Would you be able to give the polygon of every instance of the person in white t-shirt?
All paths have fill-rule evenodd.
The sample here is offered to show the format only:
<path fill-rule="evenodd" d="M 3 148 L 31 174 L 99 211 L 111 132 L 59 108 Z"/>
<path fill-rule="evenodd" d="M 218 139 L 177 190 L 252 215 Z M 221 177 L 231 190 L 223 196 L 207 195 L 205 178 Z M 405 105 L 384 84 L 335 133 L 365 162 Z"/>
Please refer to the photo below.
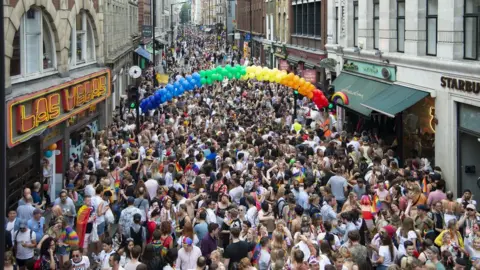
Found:
<path fill-rule="evenodd" d="M 125 265 L 124 269 L 127 270 L 136 270 L 137 266 L 141 264 L 138 260 L 142 251 L 142 249 L 141 247 L 137 245 L 136 247 L 135 245 L 131 251 L 131 260 Z"/>
<path fill-rule="evenodd" d="M 34 249 L 36 246 L 36 233 L 27 228 L 27 221 L 21 220 L 19 223 L 19 230 L 13 233 L 13 243 L 16 248 L 16 255 L 17 263 L 20 269 L 24 269 L 26 262 L 30 260 L 34 257 Z"/>
<path fill-rule="evenodd" d="M 229 192 L 229 196 L 230 196 L 232 201 L 236 203 L 238 205 L 240 205 L 240 201 L 243 196 L 244 192 L 244 188 L 241 186 L 239 178 L 235 178 L 233 181 L 234 186 Z"/>
<path fill-rule="evenodd" d="M 381 270 L 386 269 L 391 265 L 393 264 L 397 254 L 397 250 L 395 246 L 393 245 L 392 240 L 388 235 L 385 235 L 381 237 L 381 244 L 378 251 L 378 255 L 379 257 L 376 262 L 378 266 L 377 265 L 377 269 Z"/>
<path fill-rule="evenodd" d="M 77 248 L 79 247 L 73 247 L 72 250 L 72 260 L 71 258 L 72 268 L 74 270 L 86 270 L 90 269 L 90 261 L 88 257 L 89 256 L 83 256 L 83 255 L 80 249 Z"/>

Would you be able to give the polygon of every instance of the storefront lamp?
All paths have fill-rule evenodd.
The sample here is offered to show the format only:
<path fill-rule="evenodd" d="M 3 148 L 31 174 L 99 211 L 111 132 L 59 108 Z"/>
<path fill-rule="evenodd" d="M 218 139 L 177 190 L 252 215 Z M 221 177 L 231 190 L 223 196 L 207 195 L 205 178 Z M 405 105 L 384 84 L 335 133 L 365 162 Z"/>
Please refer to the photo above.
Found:
<path fill-rule="evenodd" d="M 334 107 L 335 106 L 331 103 L 329 103 L 328 107 L 329 109 L 333 109 Z"/>
<path fill-rule="evenodd" d="M 298 91 L 296 89 L 294 92 L 295 95 L 298 95 Z"/>
<path fill-rule="evenodd" d="M 130 108 L 133 109 L 135 109 L 136 105 L 136 103 L 135 102 L 131 102 L 130 104 Z"/>

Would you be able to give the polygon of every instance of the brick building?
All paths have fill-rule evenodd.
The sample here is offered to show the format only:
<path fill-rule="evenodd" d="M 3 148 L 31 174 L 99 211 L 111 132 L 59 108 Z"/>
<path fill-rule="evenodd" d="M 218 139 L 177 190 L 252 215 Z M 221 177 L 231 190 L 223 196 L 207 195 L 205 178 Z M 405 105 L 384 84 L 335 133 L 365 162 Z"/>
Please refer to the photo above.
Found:
<path fill-rule="evenodd" d="M 265 1 L 261 0 L 238 0 L 237 3 L 236 13 L 237 23 L 237 31 L 241 33 L 241 37 L 238 46 L 241 51 L 246 52 L 249 56 L 249 52 L 252 52 L 253 58 L 260 59 L 263 53 L 263 47 L 262 49 L 261 39 L 265 37 Z M 250 42 L 250 49 L 245 49 L 247 42 L 245 42 L 246 34 L 250 34 L 251 30 L 252 38 Z M 253 17 L 251 21 L 251 16 Z"/>

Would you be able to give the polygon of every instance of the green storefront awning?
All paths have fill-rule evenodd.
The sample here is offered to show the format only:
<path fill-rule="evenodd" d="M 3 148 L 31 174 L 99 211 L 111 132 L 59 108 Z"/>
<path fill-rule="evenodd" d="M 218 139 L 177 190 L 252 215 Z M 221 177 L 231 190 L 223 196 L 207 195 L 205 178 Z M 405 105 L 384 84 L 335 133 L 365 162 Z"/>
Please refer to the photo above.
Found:
<path fill-rule="evenodd" d="M 290 63 L 295 64 L 297 64 L 300 60 L 301 62 L 301 58 L 298 57 L 293 55 L 288 55 L 286 60 Z"/>
<path fill-rule="evenodd" d="M 342 92 L 346 94 L 349 100 L 349 104 L 345 105 L 341 104 L 341 100 L 338 104 L 339 105 L 357 112 L 365 116 L 369 116 L 373 110 L 362 105 L 367 101 L 374 97 L 390 86 L 390 84 L 384 83 L 374 80 L 368 79 L 358 76 L 343 72 L 335 79 L 333 83 L 336 92 Z"/>
<path fill-rule="evenodd" d="M 372 110 L 377 111 L 383 114 L 393 118 L 397 113 L 401 112 L 410 107 L 422 99 L 426 97 L 429 93 L 411 88 L 398 85 L 390 85 L 389 87 L 371 98 L 362 103 L 362 106 Z"/>

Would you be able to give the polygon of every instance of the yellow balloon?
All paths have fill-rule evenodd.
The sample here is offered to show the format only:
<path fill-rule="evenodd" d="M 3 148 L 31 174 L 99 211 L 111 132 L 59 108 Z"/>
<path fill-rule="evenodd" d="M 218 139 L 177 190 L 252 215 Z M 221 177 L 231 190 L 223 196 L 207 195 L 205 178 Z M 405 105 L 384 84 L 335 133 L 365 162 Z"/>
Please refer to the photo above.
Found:
<path fill-rule="evenodd" d="M 253 72 L 249 73 L 248 72 L 248 77 L 251 79 L 255 78 L 256 74 Z"/>
<path fill-rule="evenodd" d="M 294 130 L 298 133 L 302 128 L 302 125 L 297 122 L 296 123 L 295 122 L 293 126 Z"/>

